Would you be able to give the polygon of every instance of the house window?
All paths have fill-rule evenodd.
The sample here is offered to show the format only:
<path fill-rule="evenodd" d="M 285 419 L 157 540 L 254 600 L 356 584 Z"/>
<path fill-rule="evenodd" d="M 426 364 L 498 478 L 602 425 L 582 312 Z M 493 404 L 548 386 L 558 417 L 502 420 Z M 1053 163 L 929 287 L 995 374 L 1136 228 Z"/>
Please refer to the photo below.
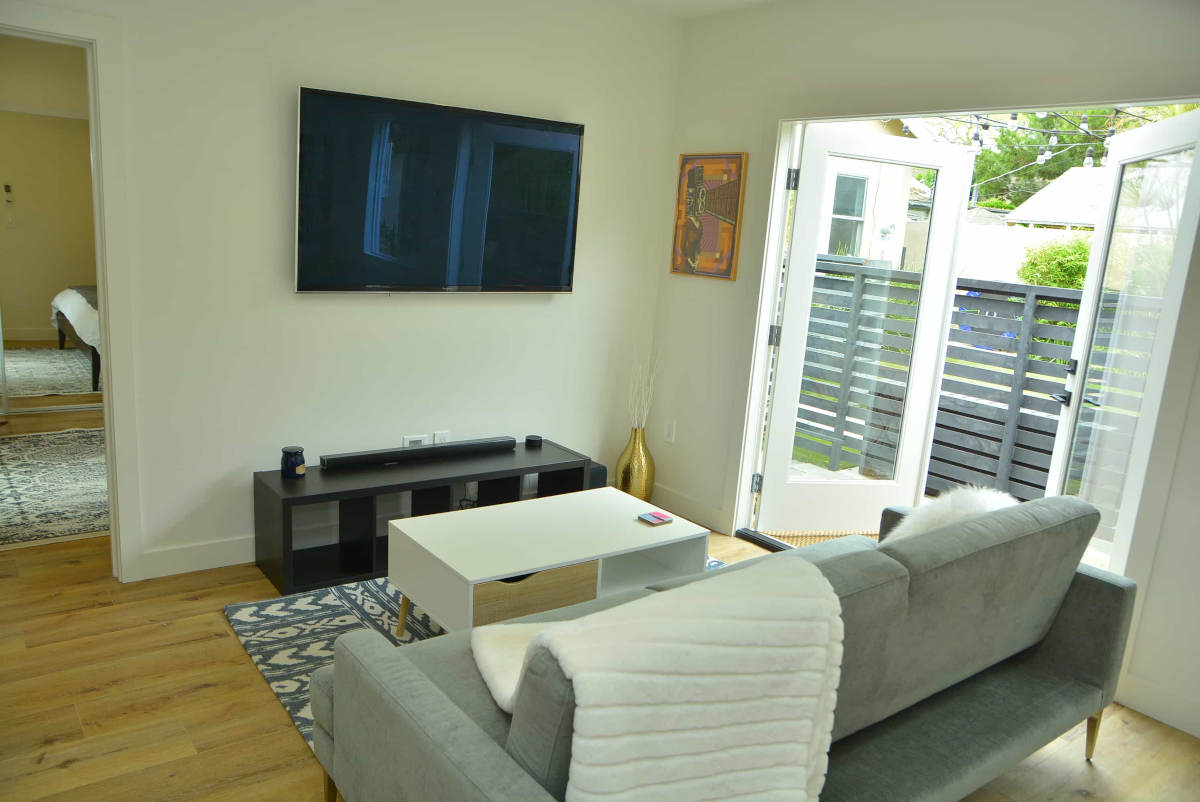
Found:
<path fill-rule="evenodd" d="M 858 256 L 860 251 L 864 221 L 863 216 L 867 182 L 865 177 L 838 174 L 836 180 L 829 240 L 827 253 L 838 255 Z"/>

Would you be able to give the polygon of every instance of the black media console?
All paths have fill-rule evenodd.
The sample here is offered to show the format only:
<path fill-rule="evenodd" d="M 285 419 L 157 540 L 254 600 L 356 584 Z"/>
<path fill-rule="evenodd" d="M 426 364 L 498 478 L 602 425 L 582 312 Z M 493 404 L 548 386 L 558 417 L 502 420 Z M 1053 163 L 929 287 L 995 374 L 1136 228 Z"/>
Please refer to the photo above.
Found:
<path fill-rule="evenodd" d="M 436 456 L 398 464 L 333 470 L 310 466 L 305 478 L 285 480 L 277 469 L 253 473 L 256 564 L 283 595 L 387 575 L 387 537 L 376 535 L 376 496 L 410 490 L 412 516 L 450 511 L 454 484 L 478 481 L 477 507 L 519 500 L 523 475 L 538 475 L 538 497 L 586 489 L 605 484 L 605 469 L 586 456 L 544 439 L 540 447 L 532 448 L 519 441 L 512 451 Z M 293 509 L 299 505 L 338 502 L 338 540 L 333 544 L 293 549 Z"/>

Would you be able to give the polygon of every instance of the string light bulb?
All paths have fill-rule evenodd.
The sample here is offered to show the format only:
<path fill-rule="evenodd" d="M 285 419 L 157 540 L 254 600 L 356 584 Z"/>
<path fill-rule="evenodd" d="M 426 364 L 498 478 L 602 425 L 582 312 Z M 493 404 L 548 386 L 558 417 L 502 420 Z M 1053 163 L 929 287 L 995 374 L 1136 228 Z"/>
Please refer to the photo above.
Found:
<path fill-rule="evenodd" d="M 1014 112 L 1015 113 L 1011 113 L 1009 119 L 1007 123 L 1007 128 L 1012 131 L 1016 131 L 1019 127 L 1018 115 Z"/>
<path fill-rule="evenodd" d="M 977 131 L 972 134 L 970 145 L 970 147 L 973 153 L 979 153 L 982 149 L 982 141 L 979 132 Z"/>
<path fill-rule="evenodd" d="M 1039 165 L 1045 163 L 1047 159 L 1046 151 L 1046 147 L 1039 147 L 1037 155 L 1036 160 Z"/>
<path fill-rule="evenodd" d="M 1058 144 L 1058 138 L 1057 134 L 1051 134 L 1049 138 L 1048 142 L 1050 146 L 1054 146 Z"/>
<path fill-rule="evenodd" d="M 1035 116 L 1039 119 L 1044 119 L 1048 116 L 1048 112 L 1044 111 L 1039 111 L 1035 112 Z"/>
<path fill-rule="evenodd" d="M 1095 162 L 1094 155 L 1094 147 L 1088 147 L 1085 153 L 1085 157 L 1083 161 L 1083 167 L 1093 167 Z"/>
<path fill-rule="evenodd" d="M 1089 129 L 1088 115 L 1084 114 L 1080 117 L 1079 127 L 1083 132 L 1087 132 L 1091 129 Z"/>

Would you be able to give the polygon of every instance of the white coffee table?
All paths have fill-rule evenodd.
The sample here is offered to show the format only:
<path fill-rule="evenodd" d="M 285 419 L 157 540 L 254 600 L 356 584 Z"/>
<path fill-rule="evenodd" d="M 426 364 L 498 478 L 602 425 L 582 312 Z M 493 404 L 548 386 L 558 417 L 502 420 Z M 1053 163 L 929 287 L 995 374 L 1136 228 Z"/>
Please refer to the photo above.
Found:
<path fill-rule="evenodd" d="M 517 502 L 389 521 L 388 579 L 405 594 L 398 629 L 402 634 L 410 603 L 415 602 L 446 630 L 464 629 L 501 619 L 569 604 L 703 571 L 706 565 L 708 528 L 677 517 L 670 523 L 652 527 L 636 519 L 638 515 L 658 508 L 613 488 L 606 487 Z"/>

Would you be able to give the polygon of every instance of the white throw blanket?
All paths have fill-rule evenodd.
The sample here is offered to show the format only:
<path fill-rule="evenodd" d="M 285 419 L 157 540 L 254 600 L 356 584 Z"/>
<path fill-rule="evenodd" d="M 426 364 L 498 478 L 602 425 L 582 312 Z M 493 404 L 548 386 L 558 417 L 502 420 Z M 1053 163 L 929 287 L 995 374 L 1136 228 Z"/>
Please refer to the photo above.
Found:
<path fill-rule="evenodd" d="M 481 672 L 498 704 L 510 713 L 524 659 L 539 644 L 548 647 L 573 683 L 576 702 L 567 800 L 759 799 L 816 800 L 824 781 L 842 653 L 842 626 L 839 600 L 820 570 L 800 558 L 772 558 L 570 621 L 548 624 L 491 625 L 472 630 L 472 648 Z"/>

